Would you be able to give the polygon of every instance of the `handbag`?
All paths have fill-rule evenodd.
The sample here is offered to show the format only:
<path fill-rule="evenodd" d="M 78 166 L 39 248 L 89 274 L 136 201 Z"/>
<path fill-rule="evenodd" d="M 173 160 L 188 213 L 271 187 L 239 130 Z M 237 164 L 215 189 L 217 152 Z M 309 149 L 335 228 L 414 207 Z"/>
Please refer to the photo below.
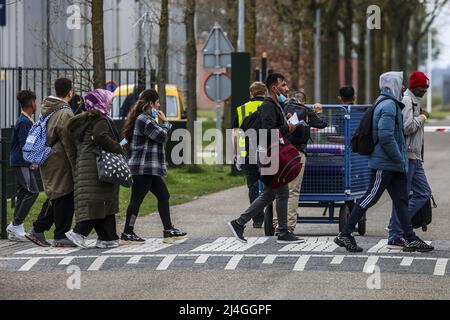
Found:
<path fill-rule="evenodd" d="M 126 160 L 122 154 L 113 153 L 105 150 L 98 146 L 96 152 L 95 150 L 97 167 L 99 181 L 123 186 L 128 188 L 132 186 L 133 182 L 132 175 Z M 116 133 L 114 129 L 111 125 L 109 121 L 107 122 L 111 131 L 116 135 Z"/>

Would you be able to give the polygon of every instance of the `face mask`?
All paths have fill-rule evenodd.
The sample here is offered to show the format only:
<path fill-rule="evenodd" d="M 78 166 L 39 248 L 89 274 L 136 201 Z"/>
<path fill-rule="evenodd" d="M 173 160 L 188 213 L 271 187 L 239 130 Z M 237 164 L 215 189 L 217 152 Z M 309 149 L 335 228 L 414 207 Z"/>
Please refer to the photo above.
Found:
<path fill-rule="evenodd" d="M 284 103 L 286 102 L 287 98 L 277 90 L 278 91 L 277 96 L 278 101 L 283 104 Z"/>
<path fill-rule="evenodd" d="M 152 108 L 151 112 L 151 116 L 154 118 L 156 118 L 158 115 L 158 111 L 154 108 Z"/>

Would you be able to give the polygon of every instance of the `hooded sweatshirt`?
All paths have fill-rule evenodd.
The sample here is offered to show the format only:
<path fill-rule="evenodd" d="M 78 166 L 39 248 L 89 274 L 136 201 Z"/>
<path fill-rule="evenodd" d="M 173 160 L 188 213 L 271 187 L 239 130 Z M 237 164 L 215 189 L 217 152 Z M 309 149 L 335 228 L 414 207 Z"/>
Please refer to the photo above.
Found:
<path fill-rule="evenodd" d="M 56 112 L 47 122 L 47 143 L 52 149 L 46 161 L 40 166 L 40 170 L 45 192 L 47 196 L 50 200 L 55 200 L 71 193 L 74 189 L 73 175 L 72 173 L 75 167 L 76 149 L 67 129 L 68 122 L 74 115 L 68 103 L 56 97 L 48 97 L 44 99 L 41 109 L 41 115 L 46 116 L 52 112 L 65 106 L 66 107 Z"/>
<path fill-rule="evenodd" d="M 405 106 L 401 103 L 402 93 L 403 74 L 400 72 L 388 72 L 380 76 L 380 86 L 381 94 L 377 101 L 388 98 L 388 99 L 380 103 L 375 110 L 373 120 L 373 132 L 374 142 L 376 143 L 374 151 L 369 158 L 369 168 L 377 170 L 384 170 L 396 172 L 408 172 L 408 166 L 404 133 L 402 110 Z"/>

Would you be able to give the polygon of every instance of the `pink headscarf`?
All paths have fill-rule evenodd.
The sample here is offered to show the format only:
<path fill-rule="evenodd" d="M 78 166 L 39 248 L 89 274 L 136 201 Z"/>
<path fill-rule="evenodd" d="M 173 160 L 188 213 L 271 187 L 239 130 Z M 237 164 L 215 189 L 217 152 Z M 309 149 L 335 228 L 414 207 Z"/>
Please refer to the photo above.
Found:
<path fill-rule="evenodd" d="M 112 102 L 114 95 L 111 91 L 106 90 L 102 89 L 97 89 L 87 93 L 84 98 L 86 110 L 96 110 L 111 119 L 110 112 L 110 107 L 109 107 Z"/>

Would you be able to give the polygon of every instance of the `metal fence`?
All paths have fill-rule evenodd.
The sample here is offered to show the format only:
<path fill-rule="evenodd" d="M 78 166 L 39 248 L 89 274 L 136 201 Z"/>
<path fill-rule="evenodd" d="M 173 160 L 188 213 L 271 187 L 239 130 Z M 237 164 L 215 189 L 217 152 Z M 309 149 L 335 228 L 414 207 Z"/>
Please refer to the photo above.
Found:
<path fill-rule="evenodd" d="M 51 95 L 53 91 L 53 84 L 56 79 L 63 77 L 71 79 L 74 84 L 75 94 L 82 96 L 86 92 L 92 90 L 93 86 L 93 69 L 56 68 L 52 69 L 36 68 L 0 68 L 0 128 L 9 128 L 13 126 L 20 112 L 20 108 L 16 98 L 17 92 L 27 89 L 36 92 L 38 102 L 42 101 L 45 97 Z M 146 78 L 145 69 L 106 69 L 106 81 L 111 81 L 118 85 L 135 85 L 146 86 Z M 40 106 L 37 111 L 36 118 L 40 113 Z M 124 90 L 132 90 L 131 86 Z"/>

